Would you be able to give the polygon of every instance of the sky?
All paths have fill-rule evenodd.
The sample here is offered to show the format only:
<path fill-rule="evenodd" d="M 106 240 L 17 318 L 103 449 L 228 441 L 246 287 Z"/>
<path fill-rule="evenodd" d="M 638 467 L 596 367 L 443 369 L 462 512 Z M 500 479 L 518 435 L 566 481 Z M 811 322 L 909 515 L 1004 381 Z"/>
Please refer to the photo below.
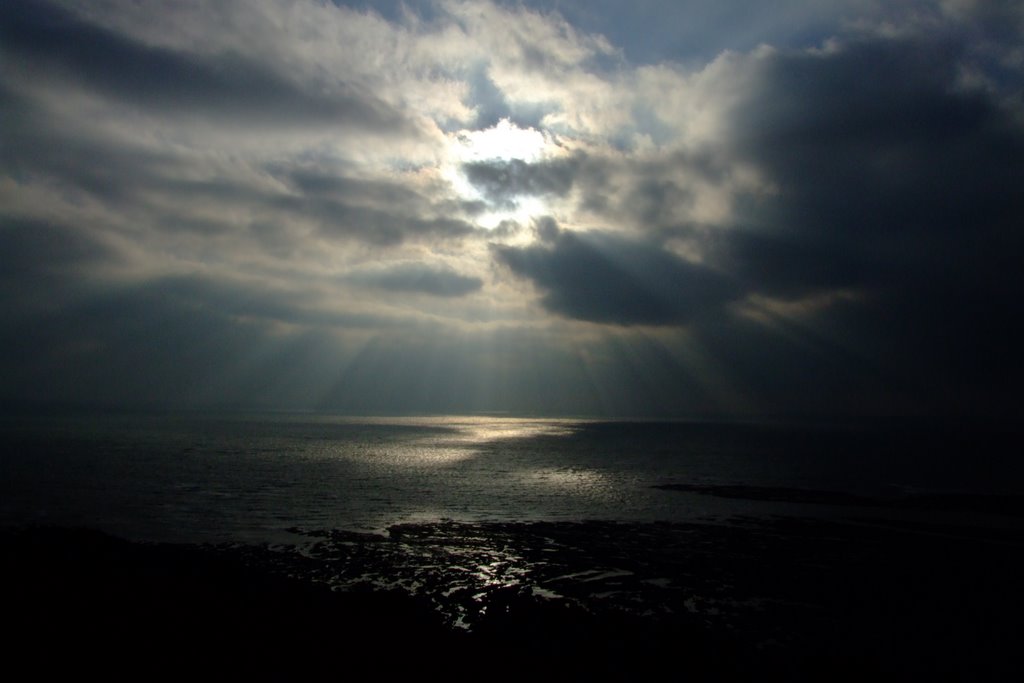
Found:
<path fill-rule="evenodd" d="M 509 2 L 434 0 L 400 2 L 95 0 L 89 3 L 27 0 L 0 4 L 0 406 L 211 410 L 222 409 L 319 410 L 364 414 L 509 412 L 522 414 L 626 416 L 845 415 L 1022 416 L 1024 165 L 1024 4 L 994 0 L 782 2 L 672 0 Z"/>

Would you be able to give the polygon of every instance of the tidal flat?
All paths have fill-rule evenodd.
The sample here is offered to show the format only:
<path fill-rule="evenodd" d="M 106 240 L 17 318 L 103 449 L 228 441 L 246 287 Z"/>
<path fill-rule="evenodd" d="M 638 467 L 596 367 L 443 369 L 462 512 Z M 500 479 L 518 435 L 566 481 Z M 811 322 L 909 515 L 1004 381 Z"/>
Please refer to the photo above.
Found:
<path fill-rule="evenodd" d="M 271 678 L 318 674 L 334 677 L 369 666 L 378 672 L 445 673 L 503 679 L 534 673 L 649 677 L 665 673 L 693 679 L 863 678 L 869 676 L 989 680 L 1017 678 L 1024 670 L 1019 648 L 1024 591 L 1019 581 L 1024 540 L 1017 530 L 881 521 L 871 518 L 824 521 L 793 518 L 759 519 L 738 517 L 714 523 L 551 522 L 470 524 L 447 521 L 392 526 L 384 534 L 293 528 L 294 543 L 171 544 L 130 542 L 91 530 L 46 527 L 10 528 L 2 532 L 3 598 L 8 623 L 15 627 L 7 668 L 28 663 L 41 675 L 95 672 L 113 676 L 175 677 L 195 673 Z"/>

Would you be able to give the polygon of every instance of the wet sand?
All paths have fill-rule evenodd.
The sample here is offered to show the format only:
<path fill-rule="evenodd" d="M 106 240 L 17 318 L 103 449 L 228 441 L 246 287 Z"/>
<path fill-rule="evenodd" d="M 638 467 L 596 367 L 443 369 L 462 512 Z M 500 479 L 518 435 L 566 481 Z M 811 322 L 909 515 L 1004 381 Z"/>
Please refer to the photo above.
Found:
<path fill-rule="evenodd" d="M 97 672 L 108 677 L 164 678 L 214 675 L 281 679 L 297 675 L 352 676 L 363 663 L 381 675 L 437 673 L 457 677 L 509 679 L 533 672 L 653 678 L 666 664 L 678 678 L 713 679 L 871 678 L 902 676 L 959 680 L 1018 680 L 1022 672 L 1024 536 L 1017 531 L 859 520 L 817 521 L 781 518 L 771 520 L 735 519 L 709 524 L 625 524 L 606 522 L 495 524 L 438 523 L 394 526 L 386 536 L 293 528 L 295 544 L 210 546 L 133 543 L 88 530 L 42 528 L 5 530 L 2 534 L 5 620 L 16 628 L 6 665 L 25 664 L 41 676 Z"/>

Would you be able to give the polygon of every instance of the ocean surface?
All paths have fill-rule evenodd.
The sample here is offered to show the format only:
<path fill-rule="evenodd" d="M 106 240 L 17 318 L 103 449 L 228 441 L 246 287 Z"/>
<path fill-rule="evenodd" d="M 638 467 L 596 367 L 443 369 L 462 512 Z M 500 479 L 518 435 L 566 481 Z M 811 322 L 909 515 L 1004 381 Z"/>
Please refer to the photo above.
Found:
<path fill-rule="evenodd" d="M 994 496 L 1011 503 L 1024 493 L 1024 470 L 1014 436 L 986 426 L 903 421 L 802 424 L 775 422 L 648 422 L 480 417 L 364 418 L 277 414 L 212 416 L 178 415 L 58 417 L 8 417 L 0 419 L 0 525 L 85 526 L 135 540 L 198 542 L 278 542 L 313 529 L 380 532 L 399 523 L 562 521 L 682 522 L 782 516 L 884 518 L 987 525 L 1016 524 L 1021 515 L 984 505 L 905 505 L 905 500 L 933 496 Z M 823 492 L 830 495 L 797 496 L 793 491 Z"/>

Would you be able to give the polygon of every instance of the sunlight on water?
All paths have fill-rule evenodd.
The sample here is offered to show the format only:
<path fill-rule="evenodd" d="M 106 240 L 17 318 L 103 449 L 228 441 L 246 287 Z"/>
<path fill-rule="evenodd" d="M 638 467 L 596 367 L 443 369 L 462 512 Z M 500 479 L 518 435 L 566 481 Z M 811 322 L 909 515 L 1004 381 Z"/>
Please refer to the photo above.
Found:
<path fill-rule="evenodd" d="M 1017 461 L 1006 460 L 998 477 L 965 483 L 959 450 L 922 449 L 908 440 L 898 449 L 876 448 L 888 431 L 873 440 L 851 441 L 849 432 L 817 432 L 737 425 L 668 424 L 497 417 L 354 418 L 323 415 L 260 415 L 256 416 L 168 416 L 26 422 L 6 437 L 11 441 L 0 482 L 0 523 L 86 525 L 141 539 L 170 540 L 272 539 L 292 528 L 381 531 L 399 522 L 463 521 L 604 520 L 634 521 L 681 520 L 758 512 L 810 514 L 835 507 L 706 495 L 684 489 L 688 486 L 731 485 L 837 491 L 996 491 L 1016 495 Z M 491 559 L 471 571 L 488 574 Z M 859 506 L 856 514 L 866 515 L 874 508 Z M 927 456 L 930 467 L 918 466 Z"/>
<path fill-rule="evenodd" d="M 391 441 L 378 448 L 370 447 L 360 452 L 363 457 L 387 460 L 412 466 L 432 465 L 445 466 L 472 459 L 486 446 L 498 446 L 503 442 L 536 438 L 571 436 L 578 428 L 581 422 L 568 420 L 477 417 L 445 417 L 388 418 L 346 418 L 339 421 L 344 424 L 358 425 L 363 424 L 385 427 L 423 429 L 427 432 L 413 437 L 399 449 Z M 336 455 L 343 457 L 352 457 L 352 449 L 348 443 L 341 443 Z"/>
<path fill-rule="evenodd" d="M 515 418 L 480 416 L 439 416 L 435 417 L 390 417 L 328 418 L 333 422 L 340 424 L 430 428 L 440 430 L 450 431 L 457 440 L 471 442 L 480 442 L 503 439 L 518 438 L 528 438 L 538 436 L 567 436 L 573 434 L 583 424 L 587 424 L 586 420 Z"/>
<path fill-rule="evenodd" d="M 491 418 L 474 418 L 454 423 L 467 439 L 476 443 L 509 439 L 522 439 L 543 436 L 570 436 L 577 430 L 580 423 L 561 420 L 495 419 Z"/>

